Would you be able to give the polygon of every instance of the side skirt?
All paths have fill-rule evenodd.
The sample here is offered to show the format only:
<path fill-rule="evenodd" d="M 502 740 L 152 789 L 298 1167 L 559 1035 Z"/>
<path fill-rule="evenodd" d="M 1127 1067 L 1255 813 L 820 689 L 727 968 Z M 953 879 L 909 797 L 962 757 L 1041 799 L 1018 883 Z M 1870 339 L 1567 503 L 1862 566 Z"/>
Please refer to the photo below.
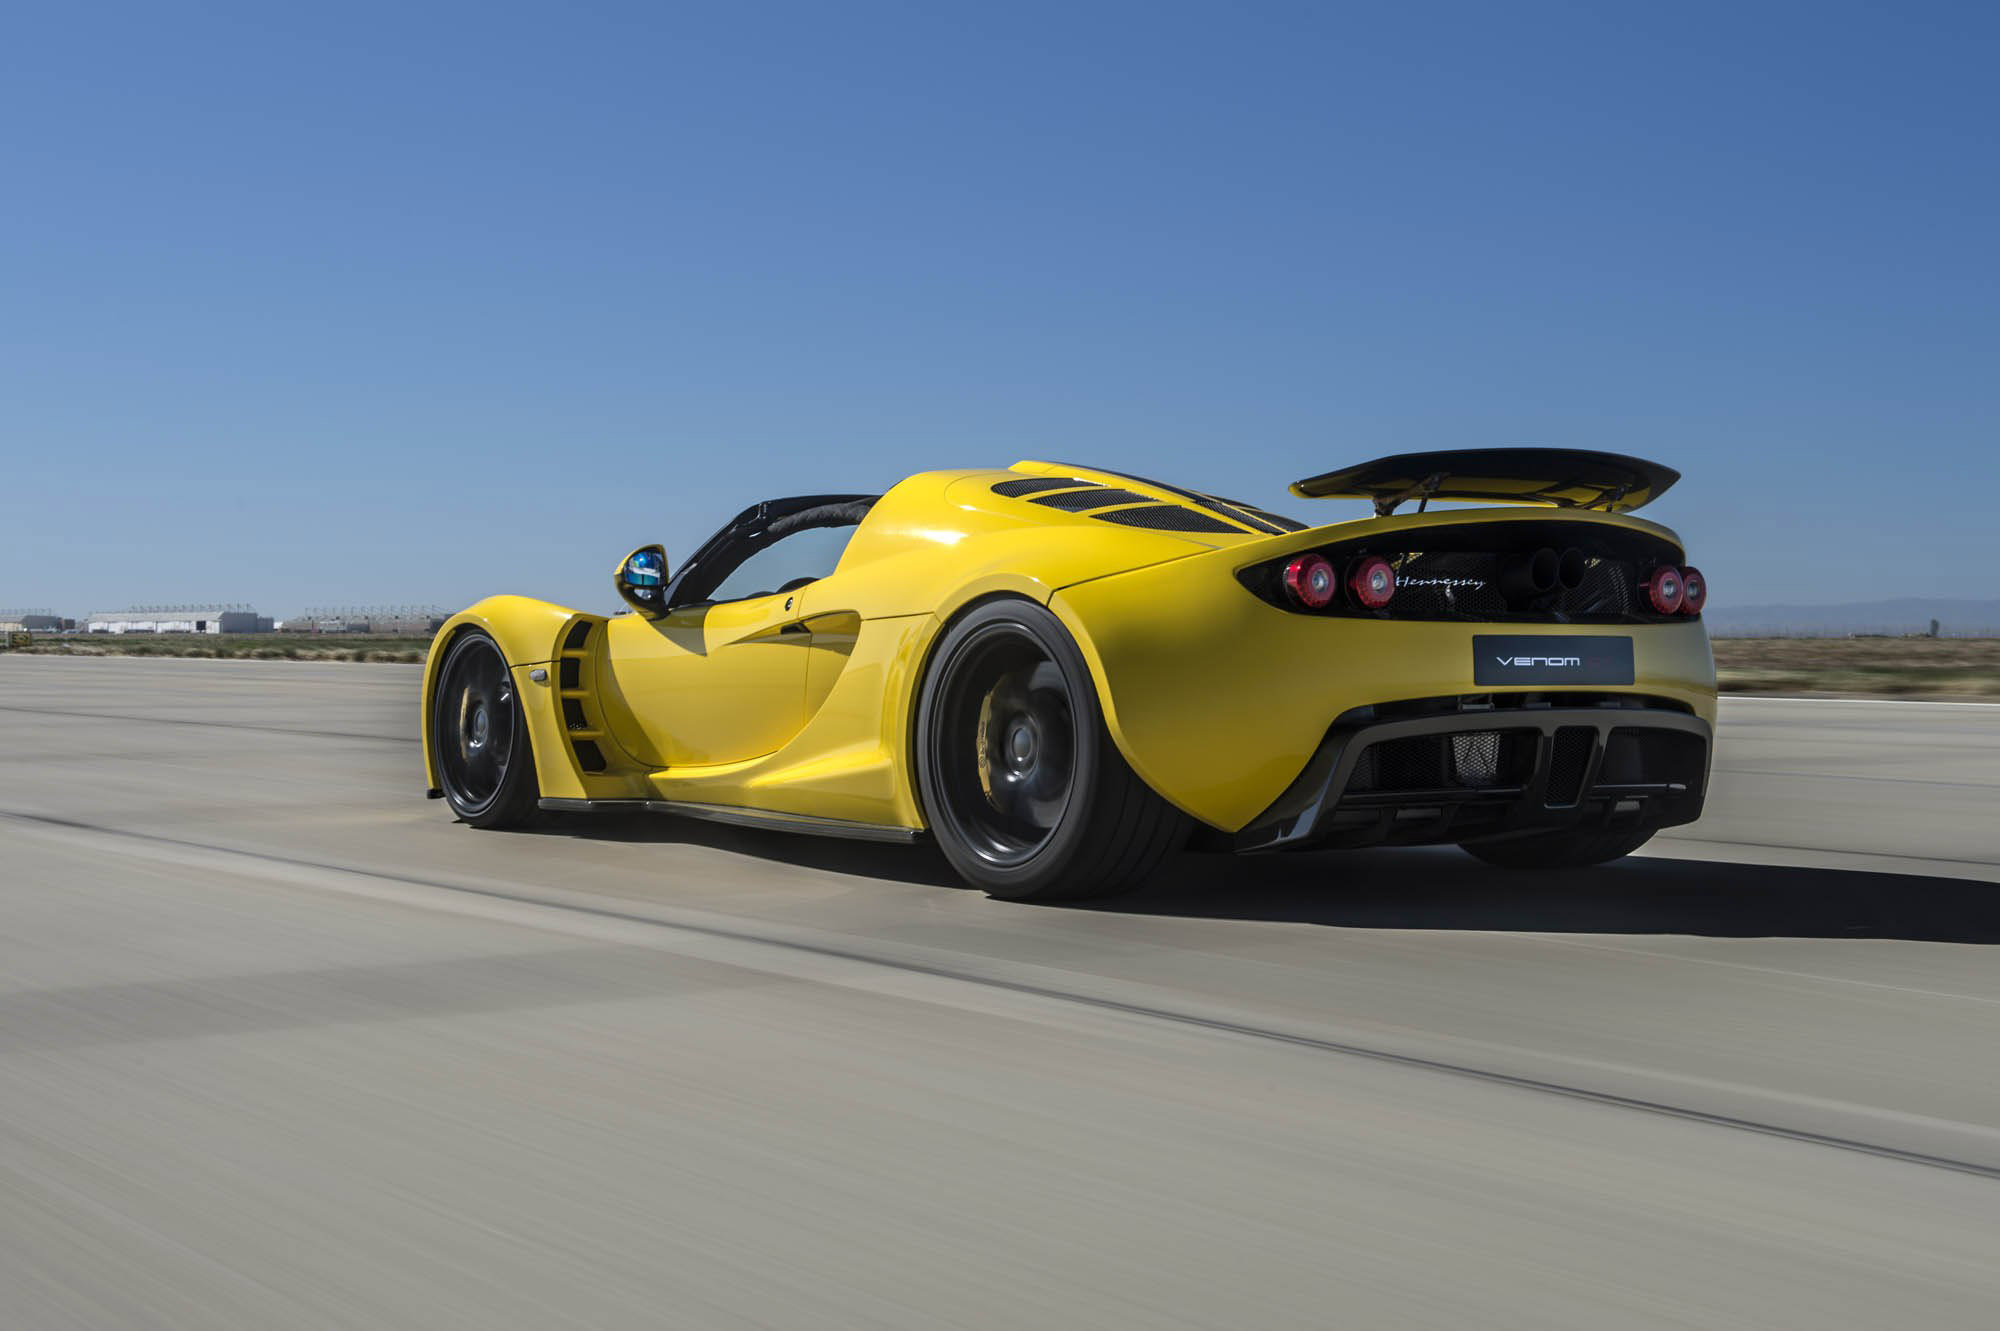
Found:
<path fill-rule="evenodd" d="M 559 812 L 592 812 L 649 811 L 669 813 L 737 826 L 903 844 L 914 843 L 923 836 L 922 829 L 873 824 L 776 811 L 682 801 L 651 799 L 601 799 L 543 798 L 538 801 L 540 809 Z"/>

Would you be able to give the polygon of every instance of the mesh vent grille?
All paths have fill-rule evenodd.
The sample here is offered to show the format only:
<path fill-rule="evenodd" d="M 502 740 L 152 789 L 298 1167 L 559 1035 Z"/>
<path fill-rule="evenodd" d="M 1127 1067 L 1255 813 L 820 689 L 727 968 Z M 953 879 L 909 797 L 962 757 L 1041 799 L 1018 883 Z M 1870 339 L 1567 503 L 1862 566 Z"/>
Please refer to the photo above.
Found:
<path fill-rule="evenodd" d="M 990 487 L 994 493 L 1009 497 L 1020 497 L 1050 490 L 1094 486 L 1099 483 L 1067 478 L 1036 477 L 999 482 Z"/>
<path fill-rule="evenodd" d="M 1498 784 L 1501 755 L 1501 731 L 1477 731 L 1450 736 L 1449 741 L 1454 779 L 1458 785 L 1477 788 Z"/>
<path fill-rule="evenodd" d="M 1677 784 L 1691 790 L 1702 788 L 1707 747 L 1696 737 L 1665 730 L 1620 728 L 1611 732 L 1601 762 L 1598 783 L 1611 785 L 1657 783 Z"/>
<path fill-rule="evenodd" d="M 1595 738 L 1595 731 L 1588 727 L 1560 727 L 1556 732 L 1553 740 L 1545 803 L 1551 807 L 1574 805 L 1580 797 Z"/>
<path fill-rule="evenodd" d="M 1376 742 L 1361 753 L 1347 787 L 1357 793 L 1380 793 L 1488 789 L 1521 786 L 1527 779 L 1537 736 L 1531 731 L 1478 730 L 1446 735 L 1413 736 Z"/>
<path fill-rule="evenodd" d="M 1093 515 L 1101 520 L 1150 530 L 1221 534 L 1244 534 L 1243 529 L 1195 510 L 1162 504 L 1131 508 Z"/>
<path fill-rule="evenodd" d="M 1125 504 L 1148 503 L 1148 497 L 1128 490 L 1112 488 L 1095 488 L 1040 496 L 1029 502 L 1066 511 L 1079 511 Z"/>
<path fill-rule="evenodd" d="M 1447 785 L 1444 761 L 1445 748 L 1438 736 L 1422 736 L 1387 741 L 1373 746 L 1377 788 L 1386 791 L 1435 790 Z"/>
<path fill-rule="evenodd" d="M 1564 594 L 1572 613 L 1589 614 L 1629 614 L 1639 610 L 1638 585 L 1642 579 L 1639 569 L 1633 564 L 1619 560 L 1597 560 L 1591 564 L 1581 585 L 1573 591 Z M 1643 607 L 1650 612 L 1650 605 Z"/>

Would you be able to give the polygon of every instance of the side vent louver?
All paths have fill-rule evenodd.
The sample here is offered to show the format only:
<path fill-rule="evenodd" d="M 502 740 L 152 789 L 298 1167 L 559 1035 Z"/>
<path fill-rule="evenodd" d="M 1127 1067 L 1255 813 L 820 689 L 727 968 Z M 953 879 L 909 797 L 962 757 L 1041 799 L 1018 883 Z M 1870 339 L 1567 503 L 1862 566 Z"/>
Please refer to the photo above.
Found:
<path fill-rule="evenodd" d="M 590 636 L 596 621 L 580 619 L 565 633 L 557 662 L 558 699 L 566 733 L 580 770 L 591 773 L 606 771 L 607 761 L 597 742 L 602 733 L 593 696 L 594 672 L 591 667 Z"/>

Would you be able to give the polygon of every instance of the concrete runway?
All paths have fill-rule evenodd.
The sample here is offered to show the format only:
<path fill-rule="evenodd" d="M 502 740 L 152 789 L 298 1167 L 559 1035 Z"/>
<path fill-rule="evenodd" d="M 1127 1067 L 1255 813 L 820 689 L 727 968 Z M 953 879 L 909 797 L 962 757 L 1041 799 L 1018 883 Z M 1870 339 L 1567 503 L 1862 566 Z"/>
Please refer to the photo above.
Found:
<path fill-rule="evenodd" d="M 935 853 L 737 831 L 657 816 L 488 834 L 461 827 L 421 792 L 414 666 L 0 657 L 0 1325 L 7 1327 L 1243 1328 L 1980 1327 L 2000 1326 L 2000 707 L 1729 700 L 1708 818 L 1607 871 L 1504 877 L 1451 850 L 1245 860 L 1189 855 L 1145 895 L 1096 910 L 1003 904 L 955 886 Z"/>

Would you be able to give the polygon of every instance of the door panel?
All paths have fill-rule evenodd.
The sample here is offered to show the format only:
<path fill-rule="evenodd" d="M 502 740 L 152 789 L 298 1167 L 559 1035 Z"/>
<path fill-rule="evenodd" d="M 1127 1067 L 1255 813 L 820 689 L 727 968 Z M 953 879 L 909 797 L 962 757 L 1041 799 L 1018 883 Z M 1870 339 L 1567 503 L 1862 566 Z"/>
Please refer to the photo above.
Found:
<path fill-rule="evenodd" d="M 798 733 L 807 718 L 805 693 L 809 635 L 801 625 L 803 598 L 791 592 L 678 609 L 655 621 L 633 614 L 608 621 L 606 673 L 611 685 L 607 719 L 622 746 L 642 761 L 662 767 L 711 765 L 744 761 L 776 751 Z"/>
<path fill-rule="evenodd" d="M 804 623 L 810 633 L 804 707 L 808 719 L 817 713 L 847 667 L 857 644 L 862 621 L 853 611 L 834 611 L 827 613 L 816 612 Z M 822 584 L 816 584 L 811 590 L 818 592 Z"/>

